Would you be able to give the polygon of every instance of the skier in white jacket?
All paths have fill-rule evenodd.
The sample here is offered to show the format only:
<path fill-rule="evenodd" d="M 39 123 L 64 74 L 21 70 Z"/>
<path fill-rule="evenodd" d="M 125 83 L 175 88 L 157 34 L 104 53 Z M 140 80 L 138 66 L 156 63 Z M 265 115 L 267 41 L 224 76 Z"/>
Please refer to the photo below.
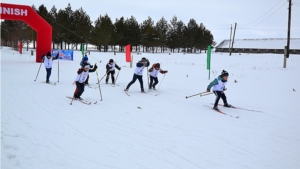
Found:
<path fill-rule="evenodd" d="M 125 90 L 126 91 L 128 91 L 131 85 L 134 84 L 137 79 L 139 80 L 140 84 L 141 92 L 144 93 L 145 93 L 143 83 L 143 72 L 144 68 L 149 66 L 150 64 L 149 60 L 143 57 L 136 65 L 136 69 L 135 69 L 132 81 L 128 84 Z"/>
<path fill-rule="evenodd" d="M 81 68 L 77 71 L 78 76 L 77 74 L 75 81 L 74 82 L 76 85 L 76 89 L 74 93 L 74 96 L 73 96 L 75 100 L 79 99 L 80 100 L 84 100 L 81 97 L 82 93 L 83 95 L 84 90 L 85 84 L 84 84 L 87 78 L 88 78 L 89 72 L 95 72 L 97 68 L 97 67 L 96 63 L 93 69 L 90 69 L 90 64 L 86 64 Z"/>
<path fill-rule="evenodd" d="M 219 76 L 210 83 L 207 88 L 207 92 L 210 92 L 210 90 L 213 86 L 213 92 L 216 96 L 216 98 L 213 109 L 219 111 L 218 107 L 218 103 L 221 97 L 222 99 L 225 107 L 232 107 L 230 106 L 232 105 L 228 104 L 226 96 L 224 92 L 226 90 L 225 86 L 227 82 L 229 74 L 227 71 L 223 70 L 220 76 Z"/>
<path fill-rule="evenodd" d="M 150 76 L 150 80 L 149 89 L 150 91 L 153 87 L 153 90 L 156 90 L 155 86 L 159 83 L 157 82 L 159 82 L 157 77 L 159 73 L 164 74 L 168 72 L 169 71 L 165 71 L 160 68 L 160 63 L 154 63 L 152 67 L 149 70 Z M 154 80 L 154 84 L 153 82 Z"/>
<path fill-rule="evenodd" d="M 49 83 L 50 82 L 49 79 L 51 75 L 52 67 L 53 60 L 54 60 L 58 59 L 59 55 L 59 53 L 55 56 L 57 57 L 52 57 L 51 53 L 48 51 L 46 56 L 42 56 L 41 59 L 43 60 L 45 68 L 47 73 L 46 74 L 46 83 Z"/>

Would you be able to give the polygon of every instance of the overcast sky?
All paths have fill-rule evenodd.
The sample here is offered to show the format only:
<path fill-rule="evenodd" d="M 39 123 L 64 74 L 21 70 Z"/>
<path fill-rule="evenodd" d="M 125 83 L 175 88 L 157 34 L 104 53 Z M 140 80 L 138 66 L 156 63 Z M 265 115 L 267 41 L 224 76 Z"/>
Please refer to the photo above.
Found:
<path fill-rule="evenodd" d="M 132 15 L 141 23 L 144 20 L 149 16 L 156 22 L 163 16 L 169 21 L 175 15 L 186 24 L 187 24 L 190 18 L 194 19 L 199 23 L 203 23 L 206 27 L 206 28 L 211 30 L 217 43 L 219 43 L 225 39 L 229 39 L 230 35 L 230 25 L 236 22 L 238 23 L 236 35 L 236 39 L 253 38 L 287 38 L 287 32 L 288 5 L 287 0 L 201 0 L 129 0 L 125 1 L 107 0 L 78 0 L 74 1 L 62 0 L 50 0 L 46 1 L 36 0 L 10 0 L 2 3 L 7 3 L 22 4 L 31 6 L 35 5 L 37 9 L 43 3 L 47 8 L 49 10 L 55 5 L 57 9 L 64 9 L 70 1 L 73 11 L 81 7 L 88 13 L 93 22 L 101 15 L 108 14 L 114 22 L 116 18 L 123 16 L 126 18 Z M 293 0 L 294 3 L 292 7 L 292 25 L 291 38 L 300 38 L 300 0 Z"/>

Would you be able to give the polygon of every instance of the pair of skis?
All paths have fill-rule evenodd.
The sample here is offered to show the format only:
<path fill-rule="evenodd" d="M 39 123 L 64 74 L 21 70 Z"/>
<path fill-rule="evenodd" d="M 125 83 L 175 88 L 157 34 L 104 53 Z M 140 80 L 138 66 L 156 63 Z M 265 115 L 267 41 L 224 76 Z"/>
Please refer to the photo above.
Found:
<path fill-rule="evenodd" d="M 202 105 L 209 108 L 210 108 L 215 111 L 219 113 L 225 115 L 229 115 L 220 110 L 213 109 L 212 107 L 206 105 Z M 237 108 L 233 106 L 229 107 L 227 108 Z M 234 117 L 237 118 L 239 118 L 239 116 Z M 230 117 L 232 117 L 231 114 Z M 221 106 L 221 105 L 220 104 L 220 106 Z M 223 105 L 222 104 L 222 106 L 223 106 Z"/>
<path fill-rule="evenodd" d="M 80 100 L 78 99 L 75 101 L 78 101 L 82 103 L 87 105 L 91 105 L 92 102 L 84 100 Z M 75 100 L 74 98 L 69 96 L 66 96 L 67 98 Z M 93 103 L 93 104 L 97 104 L 97 101 Z M 69 104 L 72 105 L 72 102 Z"/>
<path fill-rule="evenodd" d="M 256 110 L 243 108 L 241 107 L 231 106 L 231 108 L 238 109 L 246 111 L 249 111 L 262 113 L 264 112 Z M 222 104 L 217 104 L 220 106 L 225 106 Z M 212 103 L 211 103 L 212 105 L 214 104 Z"/>
<path fill-rule="evenodd" d="M 155 96 L 157 96 L 161 93 L 160 92 L 154 89 L 149 89 L 148 92 L 148 94 Z"/>
<path fill-rule="evenodd" d="M 148 92 L 142 92 L 140 93 L 144 93 L 155 96 L 158 96 L 159 94 L 156 90 L 156 92 L 151 89 L 150 88 Z M 128 91 L 127 92 L 125 87 L 124 86 L 124 91 L 128 97 L 129 96 L 131 95 L 129 94 Z M 152 92 L 152 93 L 151 94 L 151 92 Z"/>
<path fill-rule="evenodd" d="M 232 108 L 246 111 L 257 112 L 262 113 L 264 112 L 256 110 L 243 108 L 241 107 L 232 106 L 227 108 Z M 216 110 L 209 106 L 203 105 L 206 107 L 211 108 L 216 111 L 222 114 L 227 115 L 229 115 L 220 110 Z M 218 104 L 218 106 L 225 106 L 222 104 Z M 240 116 L 235 117 L 237 118 Z M 212 103 L 211 103 L 212 105 L 214 104 Z"/>
<path fill-rule="evenodd" d="M 128 96 L 130 96 L 130 95 L 124 86 L 123 86 L 125 94 Z M 143 93 L 148 93 L 146 92 L 140 92 Z"/>
<path fill-rule="evenodd" d="M 56 84 L 56 82 L 52 83 L 53 82 L 48 82 L 48 83 L 44 81 L 41 83 L 44 83 L 55 86 Z"/>

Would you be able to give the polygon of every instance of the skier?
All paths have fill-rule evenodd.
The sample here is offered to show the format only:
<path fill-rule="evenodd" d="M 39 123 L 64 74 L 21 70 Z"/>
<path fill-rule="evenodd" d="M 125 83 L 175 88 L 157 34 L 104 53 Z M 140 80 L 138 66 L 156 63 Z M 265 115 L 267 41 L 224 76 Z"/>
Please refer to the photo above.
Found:
<path fill-rule="evenodd" d="M 58 59 L 59 55 L 58 53 L 56 56 L 57 57 L 52 57 L 51 53 L 48 51 L 46 55 L 47 56 L 42 56 L 41 59 L 43 60 L 47 74 L 46 72 L 46 83 L 50 83 L 49 79 L 51 75 L 52 67 L 53 60 L 54 60 Z"/>
<path fill-rule="evenodd" d="M 228 77 L 229 75 L 227 71 L 223 70 L 220 76 L 219 76 L 210 83 L 207 88 L 207 92 L 210 92 L 210 90 L 213 86 L 213 92 L 216 96 L 216 98 L 213 109 L 219 111 L 218 106 L 219 99 L 222 98 L 225 107 L 232 107 L 230 106 L 232 105 L 228 104 L 225 93 L 223 92 L 226 90 L 225 86 L 227 82 Z"/>
<path fill-rule="evenodd" d="M 106 70 L 107 74 L 106 79 L 106 84 L 107 84 L 109 79 L 109 75 L 111 75 L 112 80 L 112 84 L 115 84 L 115 78 L 114 76 L 115 72 L 115 68 L 116 68 L 120 71 L 121 69 L 114 61 L 113 59 L 110 59 L 108 64 L 106 66 Z"/>
<path fill-rule="evenodd" d="M 75 100 L 79 99 L 80 100 L 84 100 L 80 97 L 84 91 L 84 88 L 85 84 L 84 84 L 87 78 L 88 78 L 89 72 L 95 72 L 97 68 L 97 67 L 96 63 L 93 69 L 90 69 L 91 64 L 85 63 L 82 68 L 80 68 L 77 72 L 78 76 L 77 74 L 75 81 L 74 82 L 76 85 L 76 89 L 74 93 L 74 96 L 73 96 Z"/>
<path fill-rule="evenodd" d="M 158 63 L 154 63 L 156 64 L 153 64 L 152 68 L 149 69 L 150 75 L 150 82 L 149 89 L 150 91 L 153 87 L 154 90 L 156 90 L 155 87 L 158 83 L 158 79 L 157 77 L 159 73 L 164 74 L 168 72 L 169 71 L 164 71 L 161 69 L 160 68 L 160 64 Z M 154 80 L 154 85 L 153 83 Z"/>
<path fill-rule="evenodd" d="M 140 84 L 141 90 L 141 92 L 145 93 L 143 83 L 143 72 L 144 68 L 149 66 L 150 64 L 149 60 L 144 57 L 135 65 L 137 66 L 134 72 L 133 78 L 132 80 L 127 86 L 125 90 L 126 91 L 128 91 L 131 85 L 138 79 Z"/>
<path fill-rule="evenodd" d="M 87 64 L 91 66 L 90 67 L 92 70 L 93 66 L 89 64 L 91 63 L 88 62 L 88 58 L 86 54 L 85 55 L 82 59 L 80 63 L 81 67 L 85 67 L 83 66 Z M 89 85 L 88 80 L 89 82 L 89 74 L 85 82 L 84 83 L 85 85 Z"/>

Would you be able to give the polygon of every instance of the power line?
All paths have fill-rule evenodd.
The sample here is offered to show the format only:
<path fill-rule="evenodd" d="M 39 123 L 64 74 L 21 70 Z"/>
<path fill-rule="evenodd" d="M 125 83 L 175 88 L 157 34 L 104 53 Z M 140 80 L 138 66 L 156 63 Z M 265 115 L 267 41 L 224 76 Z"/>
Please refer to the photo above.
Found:
<path fill-rule="evenodd" d="M 44 15 L 41 13 L 38 14 L 42 15 L 50 20 L 63 28 L 67 30 L 75 35 L 79 37 L 87 42 L 88 42 L 87 39 L 86 39 L 79 35 L 75 33 L 73 32 L 75 31 L 72 31 L 69 29 L 58 23 L 54 20 L 53 20 L 49 17 Z M 62 37 L 64 37 L 68 40 L 65 36 Z M 52 28 L 54 29 L 53 26 Z"/>
<path fill-rule="evenodd" d="M 267 14 L 277 6 L 282 0 L 279 0 L 273 7 L 260 17 L 254 21 L 250 23 L 243 25 L 240 26 L 244 26 L 251 25 L 253 23 L 254 23 L 259 20 Z"/>
<path fill-rule="evenodd" d="M 241 28 L 238 29 L 242 30 L 286 30 L 286 28 L 282 27 L 276 27 L 272 26 L 271 28 L 269 27 L 254 28 L 247 27 Z M 227 30 L 231 28 L 217 28 L 215 29 L 208 29 L 211 30 Z M 295 26 L 290 28 L 294 29 L 298 29 L 300 30 L 298 26 Z"/>
<path fill-rule="evenodd" d="M 279 8 L 266 18 L 258 23 L 254 25 L 250 26 L 246 26 L 245 28 L 249 28 L 257 25 L 263 22 L 269 18 L 283 7 L 287 2 L 286 2 L 281 6 Z"/>

